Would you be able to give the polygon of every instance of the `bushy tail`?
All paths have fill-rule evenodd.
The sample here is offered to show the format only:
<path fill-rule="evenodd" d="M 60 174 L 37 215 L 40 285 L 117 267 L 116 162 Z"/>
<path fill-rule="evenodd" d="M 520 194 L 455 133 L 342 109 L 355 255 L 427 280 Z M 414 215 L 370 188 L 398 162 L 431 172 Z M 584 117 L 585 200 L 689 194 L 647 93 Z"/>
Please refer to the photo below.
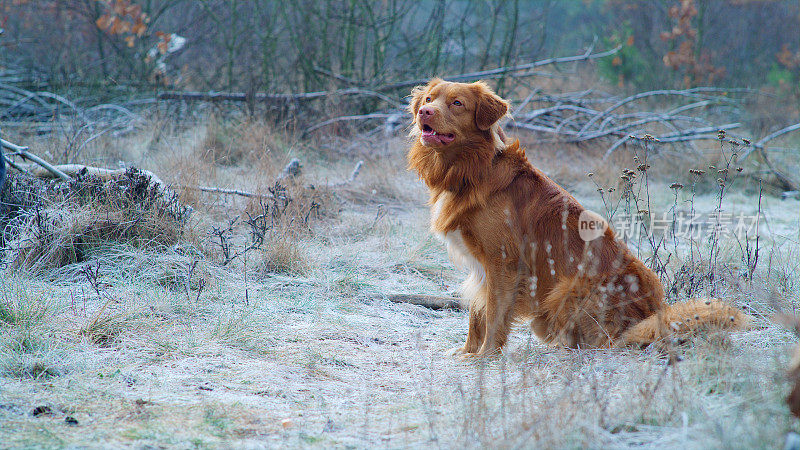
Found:
<path fill-rule="evenodd" d="M 642 346 L 661 341 L 669 338 L 684 339 L 700 333 L 719 330 L 742 330 L 750 328 L 753 323 L 753 317 L 734 307 L 716 299 L 693 299 L 688 301 L 667 305 L 661 310 L 625 331 L 622 336 L 622 345 L 638 345 Z"/>

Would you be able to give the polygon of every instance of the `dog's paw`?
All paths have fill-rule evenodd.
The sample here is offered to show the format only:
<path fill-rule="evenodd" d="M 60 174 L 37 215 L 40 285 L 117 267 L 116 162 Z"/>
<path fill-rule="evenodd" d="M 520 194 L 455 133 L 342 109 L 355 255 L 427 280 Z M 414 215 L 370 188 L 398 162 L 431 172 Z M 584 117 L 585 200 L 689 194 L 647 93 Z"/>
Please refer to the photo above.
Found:
<path fill-rule="evenodd" d="M 458 346 L 447 350 L 444 352 L 446 356 L 451 356 L 451 357 L 464 355 L 466 352 L 465 346 L 461 345 L 463 346 Z"/>
<path fill-rule="evenodd" d="M 486 355 L 476 352 L 464 352 L 459 355 L 458 354 L 458 359 L 462 361 L 475 361 L 481 359 L 481 358 Z"/>
<path fill-rule="evenodd" d="M 485 358 L 490 359 L 499 357 L 502 353 L 502 349 L 496 349 L 488 351 L 484 349 L 480 349 L 474 352 L 469 352 L 465 351 L 458 355 L 460 360 L 467 361 L 474 361 L 479 360 Z"/>

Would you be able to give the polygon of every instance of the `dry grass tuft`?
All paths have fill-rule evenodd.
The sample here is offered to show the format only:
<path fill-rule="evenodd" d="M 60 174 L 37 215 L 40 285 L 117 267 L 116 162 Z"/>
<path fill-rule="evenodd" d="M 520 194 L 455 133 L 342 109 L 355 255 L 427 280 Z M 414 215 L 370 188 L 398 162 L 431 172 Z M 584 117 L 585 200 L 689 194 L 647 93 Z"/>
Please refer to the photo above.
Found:
<path fill-rule="evenodd" d="M 39 180 L 20 177 L 10 183 L 12 192 L 19 196 L 19 192 L 34 192 L 44 189 L 46 195 L 30 198 L 14 204 L 22 206 L 8 212 L 4 218 L 7 224 L 4 235 L 12 254 L 12 267 L 40 274 L 50 270 L 85 261 L 89 253 L 109 242 L 122 243 L 136 247 L 165 249 L 176 244 L 185 237 L 189 211 L 178 202 L 177 198 L 133 169 L 120 178 L 109 180 L 88 176 L 66 183 L 55 182 L 44 187 Z"/>
<path fill-rule="evenodd" d="M 201 161 L 207 164 L 215 164 L 225 166 L 234 166 L 248 164 L 254 164 L 261 170 L 265 169 L 264 163 L 281 154 L 289 147 L 286 136 L 267 123 L 250 119 L 224 118 L 213 114 L 206 122 L 205 134 L 195 151 Z"/>

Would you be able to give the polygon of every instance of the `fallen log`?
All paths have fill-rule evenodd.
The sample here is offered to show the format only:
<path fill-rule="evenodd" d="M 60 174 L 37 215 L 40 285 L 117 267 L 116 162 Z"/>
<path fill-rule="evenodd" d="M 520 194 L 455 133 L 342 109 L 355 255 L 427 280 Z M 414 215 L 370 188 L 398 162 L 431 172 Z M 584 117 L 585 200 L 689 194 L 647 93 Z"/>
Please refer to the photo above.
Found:
<path fill-rule="evenodd" d="M 314 100 L 336 95 L 343 96 L 368 96 L 378 98 L 396 106 L 401 105 L 398 101 L 378 92 L 361 88 L 349 88 L 339 90 L 310 92 L 294 94 L 274 93 L 256 93 L 252 94 L 237 92 L 216 92 L 212 91 L 206 92 L 186 91 L 188 92 L 168 91 L 159 93 L 156 98 L 162 100 L 201 101 L 213 102 L 228 101 L 235 102 L 258 101 L 286 105 L 290 103 Z"/>
<path fill-rule="evenodd" d="M 458 297 L 438 296 L 414 294 L 389 294 L 386 298 L 390 301 L 396 303 L 407 303 L 435 310 L 447 309 L 460 310 L 466 310 Z"/>

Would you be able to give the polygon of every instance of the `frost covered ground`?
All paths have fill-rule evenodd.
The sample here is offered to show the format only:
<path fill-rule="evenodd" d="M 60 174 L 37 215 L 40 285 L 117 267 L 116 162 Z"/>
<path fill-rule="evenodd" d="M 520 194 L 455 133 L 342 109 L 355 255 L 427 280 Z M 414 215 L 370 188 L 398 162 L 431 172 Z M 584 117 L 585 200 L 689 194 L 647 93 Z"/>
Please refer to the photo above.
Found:
<path fill-rule="evenodd" d="M 733 238 L 720 242 L 722 268 L 717 292 L 758 316 L 760 328 L 723 337 L 700 338 L 676 350 L 683 360 L 672 365 L 656 350 L 568 350 L 544 346 L 520 323 L 501 356 L 463 363 L 442 353 L 465 340 L 466 313 L 393 303 L 385 299 L 389 293 L 451 294 L 465 275 L 451 265 L 441 244 L 427 232 L 426 190 L 404 167 L 402 139 L 341 149 L 321 159 L 305 147 L 245 129 L 239 142 L 269 156 L 240 155 L 242 163 L 218 167 L 203 163 L 210 132 L 192 129 L 170 135 L 157 145 L 109 141 L 94 150 L 98 163 L 123 158 L 155 171 L 170 183 L 194 183 L 263 191 L 286 160 L 296 156 L 305 162 L 303 184 L 334 185 L 345 179 L 357 159 L 366 160 L 360 177 L 336 190 L 308 232 L 293 235 L 280 255 L 251 253 L 222 268 L 212 243 L 199 243 L 204 259 L 193 270 L 203 289 L 194 284 L 185 252 L 158 252 L 118 244 L 98 249 L 83 263 L 39 277 L 5 268 L 0 285 L 0 447 L 158 447 L 518 448 L 611 447 L 730 448 L 781 447 L 786 433 L 799 427 L 782 401 L 789 389 L 785 373 L 794 336 L 771 320 L 775 312 L 791 313 L 798 305 L 798 201 L 763 195 L 759 263 L 753 283 L 742 282 L 740 244 Z M 624 155 L 606 172 L 588 157 L 546 155 L 539 148 L 529 156 L 591 209 L 604 211 L 602 202 L 586 172 L 595 171 L 602 187 L 614 182 Z M 211 240 L 207 229 L 245 210 L 245 200 L 194 193 L 195 232 L 200 242 Z M 759 191 L 744 180 L 723 198 L 726 213 L 756 215 Z M 670 183 L 688 178 L 668 167 L 649 186 L 653 211 L 669 211 L 674 201 Z M 711 213 L 717 204 L 717 190 L 705 186 L 695 194 L 693 209 Z M 100 261 L 101 274 L 96 284 L 79 274 L 85 264 Z M 674 274 L 689 257 L 683 243 L 668 265 Z M 285 264 L 279 272 L 261 270 L 264 259 L 281 257 Z M 689 184 L 684 181 L 679 207 L 688 208 Z M 177 272 L 179 283 L 164 282 L 168 271 Z"/>

